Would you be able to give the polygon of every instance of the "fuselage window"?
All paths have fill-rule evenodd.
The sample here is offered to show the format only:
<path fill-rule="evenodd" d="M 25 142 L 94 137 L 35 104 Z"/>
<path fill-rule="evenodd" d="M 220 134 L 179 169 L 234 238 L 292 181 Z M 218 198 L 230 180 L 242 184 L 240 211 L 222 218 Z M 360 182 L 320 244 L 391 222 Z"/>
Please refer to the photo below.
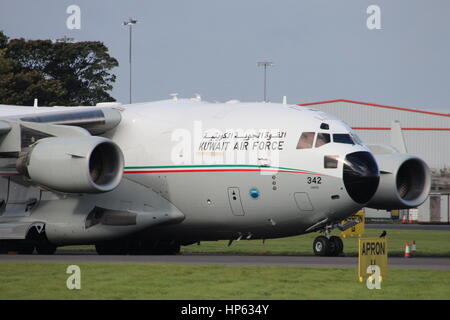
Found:
<path fill-rule="evenodd" d="M 330 134 L 326 133 L 318 133 L 315 145 L 316 148 L 320 147 L 328 143 L 330 143 L 331 139 Z"/>
<path fill-rule="evenodd" d="M 313 132 L 303 132 L 299 140 L 297 145 L 297 149 L 308 149 L 312 148 L 314 140 L 315 133 Z"/>
<path fill-rule="evenodd" d="M 337 143 L 350 144 L 354 145 L 354 142 L 349 134 L 333 134 L 333 142 Z"/>

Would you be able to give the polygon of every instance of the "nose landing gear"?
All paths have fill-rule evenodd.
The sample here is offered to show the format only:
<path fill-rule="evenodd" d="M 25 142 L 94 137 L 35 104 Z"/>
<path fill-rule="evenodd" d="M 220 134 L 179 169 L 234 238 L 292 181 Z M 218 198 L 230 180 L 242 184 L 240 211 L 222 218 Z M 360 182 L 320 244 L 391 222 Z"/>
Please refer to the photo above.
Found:
<path fill-rule="evenodd" d="M 330 235 L 331 228 L 325 228 L 325 236 L 317 236 L 313 242 L 313 251 L 316 256 L 340 256 L 343 252 L 344 245 L 342 239 L 339 237 Z"/>
<path fill-rule="evenodd" d="M 315 255 L 320 256 L 338 256 L 342 254 L 343 250 L 343 243 L 340 237 L 334 236 L 332 236 L 328 238 L 325 236 L 319 236 L 314 240 L 313 245 L 313 250 Z"/>

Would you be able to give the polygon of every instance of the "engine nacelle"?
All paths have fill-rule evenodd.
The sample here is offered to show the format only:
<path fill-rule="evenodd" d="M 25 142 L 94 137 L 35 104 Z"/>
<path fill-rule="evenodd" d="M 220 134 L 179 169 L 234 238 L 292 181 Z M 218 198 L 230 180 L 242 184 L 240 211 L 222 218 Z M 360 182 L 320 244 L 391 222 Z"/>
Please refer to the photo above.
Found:
<path fill-rule="evenodd" d="M 366 206 L 370 208 L 381 209 L 404 209 L 417 207 L 425 201 L 429 193 L 431 185 L 431 175 L 428 165 L 421 159 L 413 155 L 397 153 L 391 154 L 374 155 L 379 167 L 380 173 L 380 180 L 378 188 L 375 194 Z"/>
<path fill-rule="evenodd" d="M 22 152 L 16 163 L 17 170 L 37 184 L 60 192 L 71 193 L 98 193 L 111 191 L 118 186 L 122 178 L 124 163 L 122 151 L 112 140 L 101 137 L 95 136 L 87 136 L 87 137 L 65 138 L 54 137 L 41 139 L 26 152 Z"/>

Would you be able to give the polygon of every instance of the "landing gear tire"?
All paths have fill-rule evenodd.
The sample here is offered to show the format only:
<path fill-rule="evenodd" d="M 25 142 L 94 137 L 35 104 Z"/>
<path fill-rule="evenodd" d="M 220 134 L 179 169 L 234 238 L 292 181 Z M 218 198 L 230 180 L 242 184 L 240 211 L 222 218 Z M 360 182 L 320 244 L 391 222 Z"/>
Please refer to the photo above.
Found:
<path fill-rule="evenodd" d="M 336 236 L 331 236 L 329 239 L 331 247 L 330 254 L 332 256 L 338 256 L 342 254 L 344 246 L 341 238 Z"/>
<path fill-rule="evenodd" d="M 180 253 L 180 243 L 171 241 L 169 242 L 163 241 L 159 242 L 151 241 L 139 241 L 135 243 L 130 247 L 130 254 L 139 255 L 174 255 Z"/>
<path fill-rule="evenodd" d="M 126 255 L 128 252 L 128 243 L 123 241 L 107 241 L 95 244 L 96 250 L 99 255 Z"/>
<path fill-rule="evenodd" d="M 43 255 L 51 255 L 55 253 L 57 248 L 58 247 L 50 243 L 41 243 L 36 245 L 36 250 L 38 254 Z"/>
<path fill-rule="evenodd" d="M 128 254 L 133 255 L 172 255 L 180 253 L 180 243 L 175 241 L 167 241 L 162 242 L 150 241 L 145 241 L 137 239 L 123 239 L 121 240 L 117 240 L 100 242 L 95 244 L 96 250 L 99 255 L 124 255 Z"/>
<path fill-rule="evenodd" d="M 0 241 L 0 254 L 7 254 L 8 251 L 6 246 L 4 242 L 5 241 Z"/>
<path fill-rule="evenodd" d="M 325 236 L 319 236 L 314 240 L 313 245 L 314 254 L 317 256 L 340 256 L 343 251 L 343 243 L 340 237 L 334 236 L 330 236 L 332 237 L 328 238 Z"/>
<path fill-rule="evenodd" d="M 331 247 L 330 241 L 327 237 L 323 236 L 319 236 L 317 237 L 316 237 L 313 243 L 313 250 L 315 255 L 318 256 L 329 256 Z"/>
<path fill-rule="evenodd" d="M 180 251 L 181 246 L 180 245 L 178 242 L 173 242 L 165 244 L 162 248 L 161 253 L 161 254 L 170 255 L 174 255 L 179 253 Z"/>
<path fill-rule="evenodd" d="M 17 252 L 20 254 L 25 254 L 30 255 L 28 254 L 33 254 L 35 247 L 33 244 L 25 243 L 21 244 L 19 244 L 17 248 Z"/>

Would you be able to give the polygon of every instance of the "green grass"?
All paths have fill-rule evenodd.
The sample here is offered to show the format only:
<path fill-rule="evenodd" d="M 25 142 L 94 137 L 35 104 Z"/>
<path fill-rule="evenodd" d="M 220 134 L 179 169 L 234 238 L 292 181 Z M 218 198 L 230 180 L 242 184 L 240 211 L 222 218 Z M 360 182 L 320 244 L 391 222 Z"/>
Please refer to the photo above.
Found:
<path fill-rule="evenodd" d="M 182 247 L 182 252 L 189 253 L 220 253 L 239 254 L 306 255 L 312 255 L 312 243 L 315 237 L 319 235 L 318 232 L 299 236 L 286 238 L 266 240 L 264 245 L 261 240 L 246 240 L 236 241 L 228 248 L 228 241 L 215 241 L 201 242 L 201 245 L 193 245 Z M 387 229 L 388 250 L 390 256 L 403 256 L 404 252 L 405 241 L 410 241 L 415 240 L 417 248 L 416 256 L 450 256 L 450 232 L 446 231 L 410 230 L 405 230 Z M 344 251 L 347 256 L 357 256 L 358 241 L 356 237 L 344 239 Z M 94 246 L 74 246 L 72 247 L 63 247 L 60 249 L 69 250 L 77 250 L 94 251 Z M 378 237 L 383 230 L 381 229 L 366 229 L 365 237 Z M 339 235 L 338 231 L 333 234 Z"/>
<path fill-rule="evenodd" d="M 70 263 L 31 263 L 1 262 L 0 271 L 2 279 L 0 287 L 0 299 L 450 299 L 450 271 L 416 270 L 390 269 L 388 276 L 382 284 L 381 290 L 369 290 L 364 283 L 357 282 L 356 268 L 322 268 L 266 266 L 210 266 L 142 264 L 96 263 L 79 263 L 81 270 L 81 290 L 67 290 L 66 285 L 67 276 L 66 269 Z"/>
<path fill-rule="evenodd" d="M 317 235 L 317 232 L 300 236 L 270 240 L 266 240 L 264 245 L 261 240 L 251 240 L 235 242 L 229 247 L 227 247 L 228 241 L 208 242 L 202 242 L 200 246 L 196 245 L 188 246 L 183 248 L 183 252 L 211 252 L 272 254 L 295 255 L 313 255 L 312 246 L 312 242 Z M 387 231 L 388 251 L 390 256 L 401 256 L 404 254 L 405 242 L 415 240 L 417 249 L 416 256 L 450 256 L 450 232 L 446 231 L 401 230 L 389 229 Z M 358 251 L 358 242 L 357 238 L 343 239 L 344 243 L 344 251 L 347 255 L 356 256 Z M 366 229 L 365 237 L 378 237 L 382 231 L 381 229 Z M 333 234 L 339 235 L 338 231 Z"/>

